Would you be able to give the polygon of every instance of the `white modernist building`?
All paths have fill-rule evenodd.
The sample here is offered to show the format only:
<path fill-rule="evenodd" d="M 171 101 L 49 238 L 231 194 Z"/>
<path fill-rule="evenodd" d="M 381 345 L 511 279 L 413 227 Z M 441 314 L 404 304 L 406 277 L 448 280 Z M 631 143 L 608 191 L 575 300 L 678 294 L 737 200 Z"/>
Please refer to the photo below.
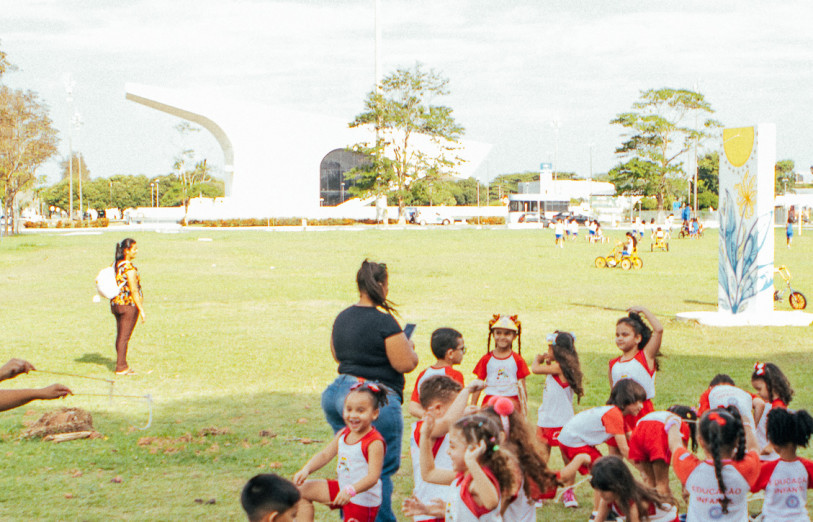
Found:
<path fill-rule="evenodd" d="M 287 108 L 221 98 L 210 95 L 128 83 L 125 90 L 127 99 L 200 125 L 215 137 L 223 152 L 226 197 L 216 217 L 317 217 L 341 215 L 340 211 L 322 206 L 320 179 L 325 170 L 326 162 L 336 165 L 348 146 L 365 141 L 372 141 L 370 128 L 348 128 L 349 118 L 345 120 L 295 111 Z M 464 140 L 461 155 L 466 161 L 459 170 L 461 177 L 471 176 L 488 154 L 492 145 Z M 426 140 L 425 147 L 431 147 L 430 141 Z"/>

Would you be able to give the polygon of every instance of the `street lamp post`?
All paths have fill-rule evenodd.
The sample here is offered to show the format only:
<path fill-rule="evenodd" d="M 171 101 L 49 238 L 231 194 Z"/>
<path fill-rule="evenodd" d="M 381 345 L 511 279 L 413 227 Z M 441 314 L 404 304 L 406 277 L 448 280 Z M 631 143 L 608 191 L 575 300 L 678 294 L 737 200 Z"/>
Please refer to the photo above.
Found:
<path fill-rule="evenodd" d="M 152 207 L 156 206 L 154 204 L 154 183 L 151 182 L 150 185 L 150 190 L 151 202 L 150 206 Z"/>
<path fill-rule="evenodd" d="M 159 189 L 160 179 L 156 179 L 155 183 L 156 191 L 156 207 L 160 208 L 160 194 Z"/>
<path fill-rule="evenodd" d="M 84 220 L 83 204 L 82 183 L 82 157 L 81 152 L 77 153 L 78 157 L 78 171 L 79 191 L 79 208 L 80 220 Z"/>

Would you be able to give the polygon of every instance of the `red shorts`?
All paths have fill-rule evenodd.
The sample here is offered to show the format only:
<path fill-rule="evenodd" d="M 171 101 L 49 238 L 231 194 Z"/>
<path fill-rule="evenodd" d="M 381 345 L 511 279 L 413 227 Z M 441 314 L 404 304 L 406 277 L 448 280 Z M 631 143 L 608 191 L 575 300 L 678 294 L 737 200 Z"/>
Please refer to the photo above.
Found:
<path fill-rule="evenodd" d="M 490 405 L 489 401 L 493 399 L 495 400 L 498 398 L 503 396 L 485 395 L 483 398 L 481 405 L 484 407 Z M 507 398 L 514 402 L 515 407 L 520 408 L 519 397 L 515 395 L 516 396 L 504 396 Z"/>
<path fill-rule="evenodd" d="M 371 507 L 355 505 L 351 502 L 343 506 L 338 506 L 334 504 L 329 504 L 330 509 L 341 509 L 344 522 L 374 522 L 380 506 Z M 328 489 L 330 498 L 334 499 L 339 492 L 340 488 L 337 480 L 327 480 Z"/>
<path fill-rule="evenodd" d="M 539 441 L 552 447 L 556 447 L 560 446 L 558 439 L 560 433 L 562 428 L 560 427 L 553 428 L 547 427 L 541 427 L 537 426 L 537 437 Z"/>
<path fill-rule="evenodd" d="M 534 481 L 530 481 L 530 498 L 534 500 L 534 501 L 547 500 L 555 498 L 557 491 L 557 486 L 554 485 L 553 487 L 545 491 L 541 491 L 537 485 Z M 557 481 L 561 481 L 560 472 L 556 472 L 556 477 Z"/>
<path fill-rule="evenodd" d="M 570 447 L 560 443 L 560 449 L 563 455 L 571 462 L 578 454 L 588 454 L 590 457 L 590 467 L 582 465 L 578 471 L 583 475 L 589 474 L 591 465 L 598 459 L 602 457 L 602 454 L 597 450 L 595 446 L 590 446 Z"/>
<path fill-rule="evenodd" d="M 634 462 L 652 462 L 658 460 L 663 460 L 668 464 L 671 460 L 671 453 L 668 446 L 668 436 L 664 429 L 664 423 L 656 421 L 644 421 L 637 424 L 629 440 L 629 459 Z"/>

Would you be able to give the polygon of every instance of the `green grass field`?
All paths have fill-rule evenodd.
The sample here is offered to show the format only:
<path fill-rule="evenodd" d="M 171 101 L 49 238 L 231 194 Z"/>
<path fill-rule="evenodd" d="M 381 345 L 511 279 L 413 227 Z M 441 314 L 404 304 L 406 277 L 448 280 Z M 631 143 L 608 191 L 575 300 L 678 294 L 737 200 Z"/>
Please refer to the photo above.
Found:
<path fill-rule="evenodd" d="M 718 329 L 674 320 L 677 312 L 716 309 L 717 235 L 712 230 L 700 241 L 672 239 L 670 252 L 642 253 L 645 266 L 640 272 L 593 268 L 593 259 L 611 248 L 579 241 L 555 250 L 551 231 L 490 229 L 431 229 L 294 231 L 191 229 L 181 234 L 109 231 L 99 235 L 33 234 L 0 239 L 0 364 L 12 356 L 28 359 L 40 369 L 113 379 L 115 323 L 106 303 L 93 304 L 95 274 L 112 260 L 115 243 L 130 234 L 139 242 L 137 261 L 144 287 L 148 322 L 138 325 L 130 344 L 129 362 L 139 375 L 116 380 L 116 394 L 150 395 L 155 399 L 153 426 L 142 432 L 149 416 L 145 400 L 79 396 L 56 402 L 37 402 L 0 415 L 4 470 L 0 482 L 0 520 L 242 520 L 238 494 L 245 481 L 256 473 L 273 471 L 290 477 L 331 435 L 319 405 L 320 392 L 335 376 L 336 366 L 330 355 L 329 338 L 334 315 L 357 300 L 354 275 L 364 257 L 386 262 L 390 272 L 390 298 L 398 304 L 402 322 L 418 323 L 415 338 L 423 368 L 433 362 L 427 341 L 434 328 L 452 325 L 463 333 L 469 350 L 460 370 L 469 375 L 485 348 L 488 318 L 495 312 L 518 313 L 523 325 L 522 352 L 527 361 L 544 348 L 545 333 L 558 329 L 575 332 L 588 393 L 580 408 L 603 404 L 608 393 L 607 361 L 615 355 L 614 324 L 628 306 L 640 303 L 656 313 L 665 326 L 656 408 L 678 403 L 694 404 L 714 373 L 725 372 L 746 388 L 754 361 L 772 360 L 785 371 L 797 391 L 792 407 L 809 407 L 813 398 L 809 329 L 768 327 Z M 59 405 L 81 407 L 93 412 L 95 427 L 105 438 L 55 444 L 19 439 L 24 423 Z M 785 249 L 783 233 L 776 229 L 776 262 L 789 265 L 797 288 L 813 298 L 813 233 L 795 237 L 793 249 Z M 79 393 L 108 393 L 106 382 L 35 373 L 2 383 L 4 387 L 40 387 L 58 380 Z M 577 493 L 583 508 L 567 511 L 559 504 L 539 510 L 539 520 L 587 520 L 592 492 L 584 485 Z M 394 505 L 411 491 L 411 468 L 406 444 Z M 531 423 L 541 398 L 542 377 L 530 377 Z M 336 520 L 324 509 L 316 508 L 319 520 Z M 318 476 L 332 476 L 336 470 L 329 465 Z M 406 378 L 410 390 L 417 371 Z M 207 435 L 207 427 L 224 433 Z"/>

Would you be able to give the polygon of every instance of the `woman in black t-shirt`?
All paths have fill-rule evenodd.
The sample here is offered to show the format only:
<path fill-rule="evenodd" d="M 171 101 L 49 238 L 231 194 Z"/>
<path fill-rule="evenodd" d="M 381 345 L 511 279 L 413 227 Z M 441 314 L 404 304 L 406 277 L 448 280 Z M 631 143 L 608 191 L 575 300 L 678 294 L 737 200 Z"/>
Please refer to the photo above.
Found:
<path fill-rule="evenodd" d="M 396 519 L 391 506 L 391 497 L 393 489 L 392 476 L 399 469 L 403 426 L 403 415 L 401 410 L 404 386 L 404 374 L 417 368 L 418 360 L 413 343 L 407 338 L 391 313 L 395 311 L 392 304 L 388 299 L 388 275 L 386 265 L 365 260 L 356 276 L 360 297 L 358 303 L 342 311 L 334 322 L 331 340 L 331 350 L 334 358 L 339 364 L 339 375 L 322 394 L 322 405 L 327 421 L 336 433 L 345 426 L 342 414 L 344 399 L 351 386 L 362 380 L 374 381 L 384 385 L 388 391 L 388 404 L 380 409 L 379 417 L 373 424 L 386 440 L 386 450 L 381 477 L 382 483 L 382 501 L 376 521 L 394 522 Z"/>

